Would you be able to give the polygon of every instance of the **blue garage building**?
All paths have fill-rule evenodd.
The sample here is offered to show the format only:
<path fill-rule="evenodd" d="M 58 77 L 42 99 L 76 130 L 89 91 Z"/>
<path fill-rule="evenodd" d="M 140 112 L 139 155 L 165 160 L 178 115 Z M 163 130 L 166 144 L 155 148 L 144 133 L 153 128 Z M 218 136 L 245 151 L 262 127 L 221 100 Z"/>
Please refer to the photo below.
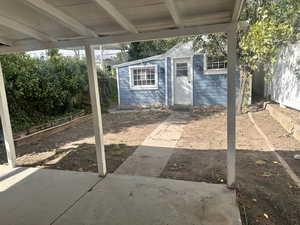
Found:
<path fill-rule="evenodd" d="M 207 56 L 209 55 L 194 52 L 192 46 L 192 42 L 178 44 L 164 54 L 151 57 L 139 60 L 128 62 L 114 66 L 117 72 L 118 88 L 118 100 L 120 106 L 130 106 L 128 105 L 143 106 L 151 105 L 158 106 L 170 106 L 183 105 L 187 106 L 204 105 L 226 105 L 227 99 L 227 59 L 223 57 Z M 238 93 L 239 89 L 239 74 L 236 85 Z"/>

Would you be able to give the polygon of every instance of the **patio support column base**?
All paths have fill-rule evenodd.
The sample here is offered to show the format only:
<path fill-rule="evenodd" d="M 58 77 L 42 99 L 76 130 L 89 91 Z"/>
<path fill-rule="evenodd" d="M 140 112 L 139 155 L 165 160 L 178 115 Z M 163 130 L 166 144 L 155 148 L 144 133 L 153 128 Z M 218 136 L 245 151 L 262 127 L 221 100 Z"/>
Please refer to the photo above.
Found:
<path fill-rule="evenodd" d="M 236 87 L 237 65 L 237 56 L 236 52 L 237 44 L 237 36 L 236 31 L 237 33 L 236 25 L 232 24 L 229 29 L 227 34 L 228 40 L 228 64 L 227 87 L 227 184 L 229 188 L 234 188 L 236 180 Z"/>
<path fill-rule="evenodd" d="M 14 143 L 13 136 L 10 119 L 8 106 L 5 88 L 4 78 L 2 70 L 1 63 L 0 64 L 0 114 L 3 132 L 4 140 L 7 156 L 8 163 L 10 167 L 14 168 L 16 165 L 16 160 L 15 147 Z"/>
<path fill-rule="evenodd" d="M 107 172 L 106 166 L 105 153 L 102 122 L 101 108 L 99 92 L 97 73 L 94 50 L 92 46 L 88 45 L 85 48 L 85 49 L 87 64 L 89 84 L 89 87 L 91 100 L 93 116 L 93 122 L 95 135 L 96 153 L 97 158 L 98 172 L 100 176 L 105 176 Z"/>

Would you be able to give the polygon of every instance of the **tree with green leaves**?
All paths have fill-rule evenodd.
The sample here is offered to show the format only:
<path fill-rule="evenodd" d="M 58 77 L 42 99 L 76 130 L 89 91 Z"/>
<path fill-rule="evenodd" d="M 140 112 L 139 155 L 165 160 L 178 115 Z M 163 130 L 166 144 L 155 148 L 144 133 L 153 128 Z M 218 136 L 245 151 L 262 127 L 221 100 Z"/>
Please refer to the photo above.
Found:
<path fill-rule="evenodd" d="M 59 49 L 58 48 L 54 48 L 52 49 L 48 49 L 47 52 L 47 56 L 51 58 L 50 59 L 60 58 L 59 57 L 61 56 L 59 52 Z"/>
<path fill-rule="evenodd" d="M 245 68 L 248 72 L 252 73 L 257 70 L 259 65 L 264 65 L 264 69 L 268 77 L 272 75 L 273 64 L 276 62 L 279 52 L 283 47 L 296 42 L 300 39 L 299 31 L 297 27 L 299 23 L 299 12 L 300 2 L 297 0 L 270 0 L 268 1 L 261 1 L 261 4 L 254 8 L 250 8 L 252 10 L 256 13 L 255 20 L 249 16 L 250 22 L 249 29 L 241 34 L 240 46 L 241 50 L 241 61 L 246 68 Z M 247 19 L 246 15 L 252 15 L 248 13 L 243 17 Z M 249 8 L 249 4 L 254 1 L 250 1 L 247 5 Z"/>
<path fill-rule="evenodd" d="M 283 47 L 300 40 L 300 15 L 300 0 L 249 0 L 245 2 L 245 6 L 241 16 L 240 21 L 246 21 L 250 24 L 246 31 L 240 31 L 238 38 L 239 43 L 238 52 L 243 78 L 242 82 L 247 80 L 263 64 L 265 73 L 269 78 L 272 74 L 272 69 L 275 62 L 280 51 Z M 208 35 L 202 35 L 186 38 L 185 41 L 193 40 L 193 46 L 195 50 L 216 56 L 227 56 L 227 38 L 226 34 L 210 34 Z M 247 85 L 242 84 L 242 88 L 241 92 L 245 93 L 244 89 Z"/>
<path fill-rule="evenodd" d="M 128 50 L 128 60 L 131 61 L 140 59 L 157 55 L 164 53 L 174 46 L 178 43 L 179 39 L 173 38 L 167 38 L 167 39 L 138 42 L 134 42 L 130 44 L 127 50 Z"/>
<path fill-rule="evenodd" d="M 254 70 L 257 63 L 268 63 L 272 57 L 272 61 L 277 56 L 278 52 L 282 47 L 295 42 L 300 39 L 299 28 L 300 30 L 300 21 L 299 12 L 300 2 L 297 0 L 248 0 L 245 4 L 244 10 L 241 16 L 241 21 L 246 21 L 250 24 L 246 31 L 241 31 L 239 37 L 239 47 L 238 52 L 243 65 L 248 66 Z M 193 46 L 195 50 L 205 52 L 214 55 L 222 55 L 227 56 L 227 52 L 226 48 L 227 38 L 226 34 L 218 33 L 219 34 L 200 35 L 187 38 L 185 41 L 193 40 Z"/>

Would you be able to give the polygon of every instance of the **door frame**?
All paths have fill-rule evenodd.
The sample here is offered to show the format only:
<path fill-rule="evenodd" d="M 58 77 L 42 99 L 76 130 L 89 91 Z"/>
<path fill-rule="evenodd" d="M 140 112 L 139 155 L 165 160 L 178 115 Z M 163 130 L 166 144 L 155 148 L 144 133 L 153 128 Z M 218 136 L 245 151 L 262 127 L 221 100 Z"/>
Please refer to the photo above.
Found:
<path fill-rule="evenodd" d="M 194 104 L 194 64 L 193 60 L 194 56 L 189 56 L 185 57 L 172 57 L 171 60 L 171 78 L 172 98 L 171 105 L 174 106 L 175 104 L 175 74 L 174 65 L 174 61 L 182 59 L 185 59 L 190 60 L 190 64 L 191 66 L 190 70 L 191 78 L 191 106 L 195 105 Z"/>

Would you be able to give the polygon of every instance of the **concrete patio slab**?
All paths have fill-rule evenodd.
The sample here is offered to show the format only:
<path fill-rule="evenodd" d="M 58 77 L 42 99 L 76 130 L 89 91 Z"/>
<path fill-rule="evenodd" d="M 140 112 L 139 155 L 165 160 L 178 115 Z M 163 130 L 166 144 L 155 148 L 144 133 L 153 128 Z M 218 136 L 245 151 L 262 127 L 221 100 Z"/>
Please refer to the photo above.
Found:
<path fill-rule="evenodd" d="M 241 225 L 239 210 L 236 203 L 235 192 L 228 189 L 223 185 L 173 180 L 147 177 L 118 175 L 109 175 L 94 187 L 92 191 L 88 193 L 54 223 L 54 225 Z"/>
<path fill-rule="evenodd" d="M 174 150 L 173 148 L 154 147 L 148 146 L 140 146 L 131 157 L 130 157 L 113 173 L 118 174 L 137 176 L 142 176 L 159 177 L 166 165 L 171 155 L 173 154 Z"/>
<path fill-rule="evenodd" d="M 92 188 L 97 183 L 101 180 L 96 173 L 88 173 L 67 171 L 32 168 L 20 168 L 10 169 L 4 166 L 0 166 L 0 224 L 11 225 L 49 225 L 66 210 L 70 207 Z"/>

